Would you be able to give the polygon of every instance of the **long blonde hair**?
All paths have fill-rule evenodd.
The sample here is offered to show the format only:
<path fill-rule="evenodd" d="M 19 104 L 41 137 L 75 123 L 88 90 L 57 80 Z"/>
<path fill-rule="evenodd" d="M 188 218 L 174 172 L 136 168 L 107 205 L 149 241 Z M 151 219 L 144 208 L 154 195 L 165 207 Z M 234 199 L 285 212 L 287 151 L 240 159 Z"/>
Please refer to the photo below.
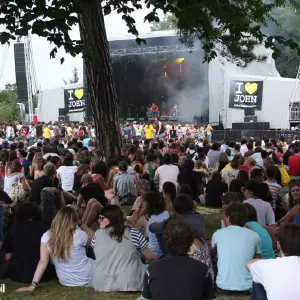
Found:
<path fill-rule="evenodd" d="M 66 206 L 59 211 L 54 219 L 53 219 L 50 231 L 48 243 L 49 250 L 51 259 L 55 257 L 59 259 L 65 260 L 70 257 L 70 251 L 73 245 L 73 237 L 78 224 L 79 223 L 78 216 L 75 210 L 71 207 Z"/>

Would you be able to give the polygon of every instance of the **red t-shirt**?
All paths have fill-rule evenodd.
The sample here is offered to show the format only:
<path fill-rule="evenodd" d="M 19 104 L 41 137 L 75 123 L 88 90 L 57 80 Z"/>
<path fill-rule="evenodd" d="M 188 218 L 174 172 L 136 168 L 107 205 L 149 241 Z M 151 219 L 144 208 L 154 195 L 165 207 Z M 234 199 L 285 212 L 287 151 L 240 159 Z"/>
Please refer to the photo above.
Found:
<path fill-rule="evenodd" d="M 294 176 L 300 176 L 300 154 L 296 154 L 294 155 L 289 157 L 288 163 L 289 167 L 289 175 Z"/>
<path fill-rule="evenodd" d="M 158 106 L 156 105 L 152 105 L 151 109 L 152 113 L 153 111 L 157 111 L 158 110 Z"/>

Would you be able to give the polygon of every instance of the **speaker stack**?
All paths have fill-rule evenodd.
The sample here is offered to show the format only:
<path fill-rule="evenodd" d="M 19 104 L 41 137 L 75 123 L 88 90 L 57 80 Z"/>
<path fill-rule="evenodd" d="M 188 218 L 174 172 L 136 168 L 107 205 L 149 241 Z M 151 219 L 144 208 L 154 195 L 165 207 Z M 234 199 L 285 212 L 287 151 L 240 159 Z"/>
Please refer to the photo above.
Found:
<path fill-rule="evenodd" d="M 27 79 L 26 74 L 25 53 L 25 44 L 23 43 L 15 43 L 14 46 L 15 69 L 16 77 L 16 81 L 18 98 L 18 102 L 25 104 L 26 112 L 28 112 L 28 98 Z"/>

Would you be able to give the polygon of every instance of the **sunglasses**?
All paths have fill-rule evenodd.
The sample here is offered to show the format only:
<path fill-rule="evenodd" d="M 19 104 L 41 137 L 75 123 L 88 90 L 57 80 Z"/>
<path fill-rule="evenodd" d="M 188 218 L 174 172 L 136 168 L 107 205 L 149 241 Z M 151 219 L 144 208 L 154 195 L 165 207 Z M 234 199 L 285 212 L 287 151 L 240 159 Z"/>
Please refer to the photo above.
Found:
<path fill-rule="evenodd" d="M 100 221 L 104 220 L 105 216 L 101 215 L 99 215 L 99 221 Z"/>

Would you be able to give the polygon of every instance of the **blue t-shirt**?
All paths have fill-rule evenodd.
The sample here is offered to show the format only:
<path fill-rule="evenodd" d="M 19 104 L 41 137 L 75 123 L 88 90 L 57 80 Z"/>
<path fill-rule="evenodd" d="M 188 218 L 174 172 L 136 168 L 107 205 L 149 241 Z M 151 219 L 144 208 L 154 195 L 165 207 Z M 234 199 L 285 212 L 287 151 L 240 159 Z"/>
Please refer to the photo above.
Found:
<path fill-rule="evenodd" d="M 84 147 L 88 147 L 88 144 L 91 139 L 92 138 L 85 138 L 83 141 L 83 145 Z"/>
<path fill-rule="evenodd" d="M 218 287 L 224 290 L 237 291 L 245 291 L 251 289 L 252 285 L 252 275 L 246 268 L 246 264 L 257 254 L 261 254 L 261 241 L 258 234 L 246 228 L 231 225 L 215 232 L 212 238 L 212 247 L 217 248 L 218 258 L 218 272 L 216 280 L 216 283 Z"/>
<path fill-rule="evenodd" d="M 250 221 L 245 224 L 252 228 L 254 232 L 256 232 L 259 236 L 261 240 L 261 244 L 262 256 L 263 259 L 274 259 L 275 257 L 274 253 L 273 248 L 272 240 L 269 234 L 265 228 L 264 228 L 258 223 L 254 221 Z"/>

